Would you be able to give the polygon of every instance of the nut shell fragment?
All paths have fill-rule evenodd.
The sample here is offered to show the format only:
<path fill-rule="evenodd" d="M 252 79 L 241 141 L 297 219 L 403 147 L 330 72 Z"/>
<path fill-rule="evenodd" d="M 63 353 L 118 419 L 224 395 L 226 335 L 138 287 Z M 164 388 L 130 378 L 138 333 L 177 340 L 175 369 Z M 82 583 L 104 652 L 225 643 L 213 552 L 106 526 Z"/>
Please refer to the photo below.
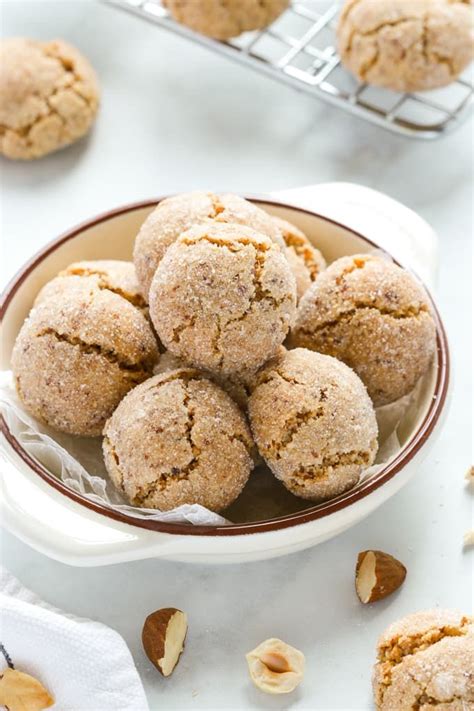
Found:
<path fill-rule="evenodd" d="M 399 561 L 389 554 L 379 551 L 368 550 L 359 553 L 356 568 L 356 578 L 355 582 L 357 595 L 362 603 L 371 603 L 387 597 L 400 587 L 404 581 L 407 573 L 405 566 Z"/>
<path fill-rule="evenodd" d="M 8 711 L 41 711 L 54 705 L 54 699 L 38 680 L 28 674 L 19 671 L 15 669 L 6 668 L 0 676 L 0 704 L 8 708 Z"/>
<path fill-rule="evenodd" d="M 185 613 L 175 608 L 163 608 L 152 613 L 146 618 L 142 632 L 142 642 L 146 655 L 163 676 L 167 677 L 172 673 L 184 648 L 184 643 L 187 631 L 187 617 Z"/>
<path fill-rule="evenodd" d="M 295 689 L 303 679 L 305 663 L 305 658 L 302 652 L 280 640 L 275 638 L 270 638 L 259 645 L 246 655 L 250 676 L 256 687 L 269 694 L 282 694 L 289 693 Z"/>

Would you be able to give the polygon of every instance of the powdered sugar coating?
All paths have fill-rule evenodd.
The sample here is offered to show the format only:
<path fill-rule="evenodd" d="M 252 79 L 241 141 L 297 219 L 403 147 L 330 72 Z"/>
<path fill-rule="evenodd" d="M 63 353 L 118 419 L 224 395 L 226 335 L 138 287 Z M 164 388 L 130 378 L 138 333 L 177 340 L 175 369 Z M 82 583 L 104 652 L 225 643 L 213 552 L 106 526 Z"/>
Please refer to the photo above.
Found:
<path fill-rule="evenodd" d="M 334 356 L 353 368 L 363 380 L 373 401 L 376 406 L 394 401 L 411 391 L 420 377 L 427 371 L 434 355 L 436 344 L 436 327 L 430 311 L 428 296 L 420 283 L 409 273 L 384 258 L 368 254 L 344 257 L 334 262 L 323 272 L 306 293 L 299 304 L 296 322 L 291 335 L 292 344 Z"/>
<path fill-rule="evenodd" d="M 161 340 L 167 349 L 197 367 L 219 374 L 244 376 L 253 373 L 267 360 L 275 354 L 286 336 L 295 316 L 296 296 L 295 280 L 286 259 L 280 249 L 267 237 L 243 225 L 210 223 L 192 229 L 182 235 L 168 250 L 157 269 L 150 291 L 150 316 Z"/>
<path fill-rule="evenodd" d="M 239 196 L 231 194 L 218 195 L 210 192 L 196 191 L 196 192 L 180 194 L 161 201 L 144 222 L 136 238 L 134 249 L 134 262 L 142 292 L 147 299 L 154 274 L 167 249 L 184 232 L 195 226 L 206 222 L 235 223 L 248 226 L 260 232 L 268 237 L 283 249 L 284 244 L 280 231 L 270 216 L 260 208 Z"/>
<path fill-rule="evenodd" d="M 182 368 L 155 376 L 131 391 L 122 401 L 104 428 L 103 450 L 107 469 L 115 485 L 133 505 L 168 510 L 183 504 L 198 503 L 214 511 L 222 510 L 235 500 L 245 485 L 253 465 L 251 453 L 253 446 L 252 438 L 244 417 L 238 407 L 224 391 L 196 370 Z"/>
<path fill-rule="evenodd" d="M 0 42 L 0 153 L 12 159 L 34 159 L 54 151 L 79 139 L 90 129 L 98 109 L 99 91 L 96 75 L 88 60 L 75 48 L 61 40 L 43 42 L 21 38 L 10 38 Z"/>
<path fill-rule="evenodd" d="M 378 661 L 374 668 L 373 683 L 375 702 L 379 711 L 407 711 L 427 709 L 433 707 L 458 711 L 474 708 L 474 626 L 472 618 L 450 610 L 428 610 L 409 615 L 394 623 L 383 633 L 378 643 Z"/>
<path fill-rule="evenodd" d="M 248 410 L 252 432 L 259 451 L 274 474 L 295 495 L 312 500 L 323 500 L 335 497 L 356 484 L 363 470 L 373 463 L 377 450 L 377 426 L 373 406 L 361 381 L 351 369 L 336 359 L 299 348 L 280 355 L 259 372 L 249 401 Z"/>
<path fill-rule="evenodd" d="M 455 0 L 347 0 L 341 13 L 338 29 L 338 44 L 342 63 L 362 81 L 402 92 L 434 89 L 452 83 L 474 58 L 474 29 L 472 8 L 466 6 L 471 3 Z"/>
<path fill-rule="evenodd" d="M 282 234 L 286 247 L 286 251 L 287 257 L 296 280 L 297 290 L 297 298 L 300 299 L 320 273 L 326 268 L 326 263 L 324 257 L 318 249 L 314 247 L 305 234 L 297 227 L 291 223 L 283 219 L 275 217 L 274 219 Z"/>
<path fill-rule="evenodd" d="M 96 436 L 101 434 L 105 422 L 125 394 L 138 383 L 149 377 L 159 356 L 156 342 L 149 324 L 141 311 L 119 295 L 107 289 L 97 288 L 93 277 L 78 277 L 79 283 L 73 288 L 55 286 L 55 298 L 45 298 L 31 311 L 18 336 L 12 353 L 12 367 L 19 395 L 28 411 L 54 428 L 76 435 Z"/>

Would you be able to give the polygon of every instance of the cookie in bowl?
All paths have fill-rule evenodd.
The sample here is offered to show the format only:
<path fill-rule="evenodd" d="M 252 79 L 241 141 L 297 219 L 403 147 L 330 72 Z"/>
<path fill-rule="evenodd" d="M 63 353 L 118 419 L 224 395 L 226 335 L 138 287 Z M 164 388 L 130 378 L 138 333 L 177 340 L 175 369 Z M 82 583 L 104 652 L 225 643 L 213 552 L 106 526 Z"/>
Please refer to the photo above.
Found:
<path fill-rule="evenodd" d="M 60 281 L 52 285 L 49 297 L 47 286 L 37 306 L 33 308 L 18 334 L 12 353 L 12 368 L 19 397 L 27 411 L 41 421 L 58 430 L 75 435 L 99 436 L 106 421 L 129 390 L 150 376 L 159 357 L 157 343 L 149 323 L 142 311 L 120 295 L 106 288 L 99 288 L 94 277 L 78 277 L 79 282 L 71 287 L 71 277 L 59 277 Z"/>
<path fill-rule="evenodd" d="M 390 403 L 409 393 L 427 371 L 434 356 L 436 344 L 436 329 L 427 292 L 414 276 L 386 258 L 367 254 L 339 258 L 323 272 L 306 293 L 300 302 L 291 338 L 293 346 L 308 348 L 338 358 L 355 370 L 366 386 L 370 396 L 376 406 Z"/>
<path fill-rule="evenodd" d="M 9 38 L 0 42 L 0 153 L 8 158 L 25 160 L 36 159 L 66 146 L 78 140 L 89 131 L 95 119 L 99 103 L 99 89 L 96 75 L 88 60 L 74 47 L 61 40 L 45 42 L 22 38 Z"/>
<path fill-rule="evenodd" d="M 142 225 L 135 241 L 133 257 L 140 286 L 143 294 L 147 299 L 153 277 L 158 266 L 166 251 L 182 233 L 195 226 L 208 222 L 241 224 L 252 228 L 265 235 L 284 249 L 284 244 L 280 230 L 270 216 L 257 206 L 236 195 L 230 194 L 219 195 L 209 192 L 198 191 L 190 193 L 184 193 L 161 200 Z"/>
<path fill-rule="evenodd" d="M 150 316 L 161 341 L 168 350 L 196 367 L 223 375 L 249 376 L 276 353 L 284 340 L 294 319 L 296 304 L 296 289 L 295 280 L 285 256 L 278 246 L 263 234 L 242 225 L 210 222 L 187 231 L 168 249 L 155 274 L 150 291 Z"/>
<path fill-rule="evenodd" d="M 249 401 L 248 412 L 252 431 L 258 450 L 273 473 L 293 494 L 302 498 L 318 501 L 326 500 L 343 493 L 357 484 L 363 471 L 374 462 L 378 447 L 377 440 L 378 430 L 373 406 L 362 382 L 350 368 L 334 358 L 298 348 L 278 356 L 259 372 Z"/>
<path fill-rule="evenodd" d="M 107 423 L 104 432 L 103 450 L 106 466 L 113 483 L 132 505 L 166 511 L 184 504 L 200 504 L 215 512 L 223 510 L 237 498 L 245 485 L 252 469 L 254 444 L 247 423 L 240 409 L 222 389 L 199 372 L 189 368 L 181 368 L 157 375 L 132 390 L 123 400 Z"/>

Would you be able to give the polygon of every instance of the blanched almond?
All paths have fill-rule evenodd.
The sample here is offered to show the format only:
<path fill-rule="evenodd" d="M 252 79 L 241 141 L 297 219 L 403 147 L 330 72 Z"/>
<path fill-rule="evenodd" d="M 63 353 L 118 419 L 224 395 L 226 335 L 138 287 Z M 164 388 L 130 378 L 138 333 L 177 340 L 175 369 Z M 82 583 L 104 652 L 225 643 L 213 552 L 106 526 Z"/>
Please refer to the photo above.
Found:
<path fill-rule="evenodd" d="M 15 669 L 6 668 L 0 676 L 0 705 L 4 706 L 10 711 L 41 711 L 48 708 L 54 704 L 54 699 L 37 679 L 25 673 L 19 671 Z"/>

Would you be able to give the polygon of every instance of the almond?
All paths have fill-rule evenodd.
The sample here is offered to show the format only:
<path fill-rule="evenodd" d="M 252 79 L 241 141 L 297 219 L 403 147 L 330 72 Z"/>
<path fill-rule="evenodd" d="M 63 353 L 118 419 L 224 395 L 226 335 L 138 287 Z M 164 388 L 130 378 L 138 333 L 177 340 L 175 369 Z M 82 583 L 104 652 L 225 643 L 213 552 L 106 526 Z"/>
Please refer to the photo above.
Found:
<path fill-rule="evenodd" d="M 54 700 L 48 692 L 38 680 L 27 674 L 7 667 L 0 675 L 0 705 L 5 707 L 10 711 L 41 711 L 54 705 Z"/>
<path fill-rule="evenodd" d="M 163 608 L 152 613 L 146 618 L 142 632 L 142 643 L 147 656 L 157 669 L 166 677 L 172 673 L 184 648 L 184 643 L 187 631 L 187 617 L 185 613 L 175 608 Z"/>
<path fill-rule="evenodd" d="M 392 556 L 381 551 L 368 550 L 359 553 L 357 562 L 355 579 L 356 591 L 360 600 L 363 604 L 374 602 L 387 597 L 400 587 L 404 581 L 406 576 L 406 569 L 404 565 Z"/>

